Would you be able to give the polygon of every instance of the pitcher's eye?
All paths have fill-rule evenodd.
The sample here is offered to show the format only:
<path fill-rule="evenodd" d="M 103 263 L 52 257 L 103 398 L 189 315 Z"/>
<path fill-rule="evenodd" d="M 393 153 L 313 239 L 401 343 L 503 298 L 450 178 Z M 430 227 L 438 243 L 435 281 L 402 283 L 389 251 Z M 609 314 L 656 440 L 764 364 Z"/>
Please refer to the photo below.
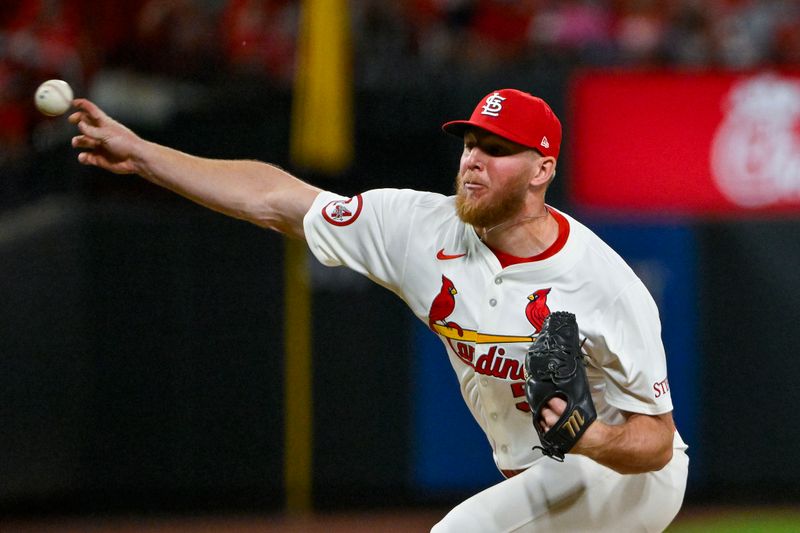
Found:
<path fill-rule="evenodd" d="M 500 157 L 509 154 L 508 150 L 504 146 L 500 145 L 489 145 L 484 147 L 485 152 L 489 155 L 496 157 Z"/>

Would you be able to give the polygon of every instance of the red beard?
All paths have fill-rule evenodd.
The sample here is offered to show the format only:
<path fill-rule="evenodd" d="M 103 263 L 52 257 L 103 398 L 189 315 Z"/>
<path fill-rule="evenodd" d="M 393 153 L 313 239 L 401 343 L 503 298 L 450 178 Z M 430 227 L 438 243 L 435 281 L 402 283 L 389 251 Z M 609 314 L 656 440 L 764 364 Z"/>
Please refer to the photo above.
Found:
<path fill-rule="evenodd" d="M 490 228 L 508 220 L 520 213 L 524 207 L 528 186 L 527 181 L 522 181 L 518 187 L 508 187 L 486 193 L 479 199 L 467 198 L 467 192 L 464 188 L 462 174 L 456 176 L 456 207 L 459 218 L 464 222 L 478 228 Z"/>

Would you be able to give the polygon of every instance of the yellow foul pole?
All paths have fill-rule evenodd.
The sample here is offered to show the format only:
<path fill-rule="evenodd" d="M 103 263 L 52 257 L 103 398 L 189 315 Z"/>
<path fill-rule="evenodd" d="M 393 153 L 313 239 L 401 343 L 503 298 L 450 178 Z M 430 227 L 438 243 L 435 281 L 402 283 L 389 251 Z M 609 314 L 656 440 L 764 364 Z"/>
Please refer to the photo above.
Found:
<path fill-rule="evenodd" d="M 349 13 L 346 0 L 302 0 L 297 52 L 297 69 L 293 98 L 290 145 L 290 157 L 294 169 L 321 174 L 336 174 L 346 169 L 353 158 L 352 94 Z M 293 514 L 311 511 L 313 504 L 313 431 L 311 327 L 311 292 L 305 243 L 287 238 L 285 250 L 285 418 L 284 482 L 287 496 L 287 510 Z"/>

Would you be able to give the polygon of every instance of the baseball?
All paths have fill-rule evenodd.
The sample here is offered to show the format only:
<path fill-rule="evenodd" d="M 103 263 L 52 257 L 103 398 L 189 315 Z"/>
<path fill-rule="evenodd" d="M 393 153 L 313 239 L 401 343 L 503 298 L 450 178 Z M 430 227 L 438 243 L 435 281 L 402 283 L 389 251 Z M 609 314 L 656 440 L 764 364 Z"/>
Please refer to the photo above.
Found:
<path fill-rule="evenodd" d="M 53 79 L 44 82 L 37 88 L 34 99 L 37 109 L 42 113 L 48 116 L 58 116 L 64 113 L 70 108 L 73 97 L 73 91 L 69 84 L 63 80 Z"/>

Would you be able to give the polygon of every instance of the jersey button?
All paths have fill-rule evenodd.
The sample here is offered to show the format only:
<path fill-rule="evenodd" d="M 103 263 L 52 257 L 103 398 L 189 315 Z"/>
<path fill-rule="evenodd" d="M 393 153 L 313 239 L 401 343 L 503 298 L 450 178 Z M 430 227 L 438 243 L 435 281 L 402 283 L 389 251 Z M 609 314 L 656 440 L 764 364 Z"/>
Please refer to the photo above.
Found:
<path fill-rule="evenodd" d="M 490 416 L 492 420 L 497 420 L 498 418 L 498 414 L 496 413 L 491 413 Z"/>
<path fill-rule="evenodd" d="M 502 278 L 498 277 L 499 278 L 495 278 L 495 284 L 498 285 L 502 284 L 503 282 Z"/>
<path fill-rule="evenodd" d="M 493 307 L 496 306 L 497 302 L 497 300 L 493 298 L 489 300 L 489 305 Z"/>
<path fill-rule="evenodd" d="M 503 445 L 501 446 L 501 450 L 503 453 L 507 453 L 508 451 L 508 447 L 507 445 Z"/>

